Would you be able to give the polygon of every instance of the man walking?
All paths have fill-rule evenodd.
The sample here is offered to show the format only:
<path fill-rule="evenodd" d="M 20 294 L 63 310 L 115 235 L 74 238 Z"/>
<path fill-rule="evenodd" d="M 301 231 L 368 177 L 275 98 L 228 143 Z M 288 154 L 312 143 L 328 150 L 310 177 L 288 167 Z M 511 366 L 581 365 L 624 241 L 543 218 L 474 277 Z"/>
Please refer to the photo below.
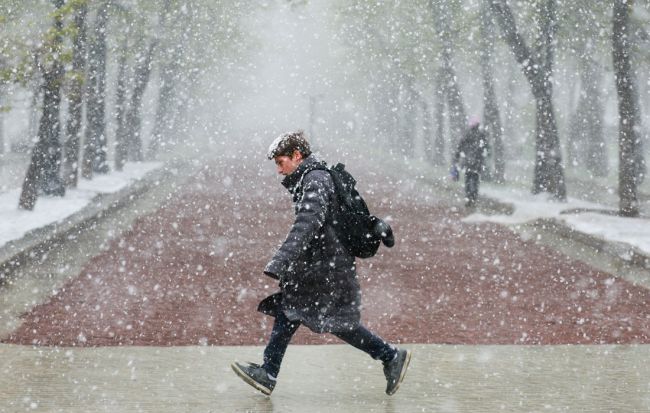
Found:
<path fill-rule="evenodd" d="M 263 364 L 234 362 L 232 367 L 236 374 L 249 384 L 269 396 L 275 387 L 283 357 L 292 337 L 301 324 L 318 333 L 331 333 L 355 347 L 367 353 L 374 359 L 382 361 L 387 382 L 386 393 L 390 395 L 395 393 L 403 379 L 410 361 L 411 352 L 389 344 L 360 324 L 360 290 L 355 267 L 355 259 L 340 242 L 332 223 L 338 207 L 338 201 L 331 176 L 311 153 L 310 146 L 302 131 L 280 135 L 269 147 L 268 159 L 274 160 L 279 173 L 285 176 L 282 183 L 293 196 L 295 220 L 284 242 L 263 271 L 266 275 L 279 280 L 280 292 L 269 296 L 260 303 L 258 311 L 275 317 L 272 333 L 264 352 Z"/>
<path fill-rule="evenodd" d="M 483 171 L 485 160 L 489 153 L 489 149 L 487 139 L 485 133 L 479 128 L 480 122 L 478 117 L 474 116 L 468 121 L 468 130 L 459 142 L 457 149 L 454 155 L 452 167 L 452 178 L 457 179 L 458 175 L 458 165 L 460 161 L 460 166 L 465 168 L 465 196 L 466 201 L 465 206 L 469 208 L 474 208 L 478 197 L 480 175 Z"/>

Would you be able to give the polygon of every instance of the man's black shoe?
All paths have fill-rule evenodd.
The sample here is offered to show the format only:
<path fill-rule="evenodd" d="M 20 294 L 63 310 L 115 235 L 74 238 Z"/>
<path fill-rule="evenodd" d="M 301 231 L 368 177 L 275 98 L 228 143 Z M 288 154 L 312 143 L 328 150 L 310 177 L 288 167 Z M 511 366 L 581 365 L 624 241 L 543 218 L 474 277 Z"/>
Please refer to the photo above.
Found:
<path fill-rule="evenodd" d="M 249 363 L 243 364 L 235 361 L 231 366 L 235 373 L 247 383 L 266 395 L 270 395 L 275 387 L 276 381 L 269 378 L 267 372 L 260 365 L 253 363 Z"/>
<path fill-rule="evenodd" d="M 388 362 L 384 362 L 384 372 L 387 382 L 386 394 L 391 395 L 395 393 L 398 389 L 405 376 L 411 357 L 411 350 L 399 349 L 394 359 Z"/>

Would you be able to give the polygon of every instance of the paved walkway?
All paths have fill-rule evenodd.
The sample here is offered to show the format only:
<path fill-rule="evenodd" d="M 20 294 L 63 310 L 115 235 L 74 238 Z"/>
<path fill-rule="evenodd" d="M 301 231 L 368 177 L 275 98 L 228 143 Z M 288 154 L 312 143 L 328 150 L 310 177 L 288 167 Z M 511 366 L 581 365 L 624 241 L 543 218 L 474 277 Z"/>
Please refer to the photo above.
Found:
<path fill-rule="evenodd" d="M 229 366 L 231 360 L 260 359 L 262 347 L 104 347 L 91 349 L 55 348 L 33 348 L 22 346 L 0 345 L 0 412 L 33 411 L 50 412 L 415 412 L 647 412 L 650 408 L 650 346 L 477 346 L 411 345 L 415 355 L 401 389 L 393 397 L 383 394 L 385 386 L 380 364 L 348 346 L 338 345 L 290 346 L 274 395 L 269 398 L 255 391 L 232 373 Z"/>

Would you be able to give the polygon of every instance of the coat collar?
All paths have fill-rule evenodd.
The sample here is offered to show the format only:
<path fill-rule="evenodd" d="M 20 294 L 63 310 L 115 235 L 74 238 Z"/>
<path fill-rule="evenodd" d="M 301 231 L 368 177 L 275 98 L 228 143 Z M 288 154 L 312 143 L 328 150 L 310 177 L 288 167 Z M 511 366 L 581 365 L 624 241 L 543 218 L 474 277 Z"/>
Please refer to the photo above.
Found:
<path fill-rule="evenodd" d="M 287 188 L 289 192 L 293 194 L 301 181 L 304 174 L 312 170 L 316 167 L 322 162 L 318 161 L 314 155 L 311 155 L 306 158 L 303 161 L 298 167 L 292 174 L 286 176 L 282 181 L 282 185 Z"/>

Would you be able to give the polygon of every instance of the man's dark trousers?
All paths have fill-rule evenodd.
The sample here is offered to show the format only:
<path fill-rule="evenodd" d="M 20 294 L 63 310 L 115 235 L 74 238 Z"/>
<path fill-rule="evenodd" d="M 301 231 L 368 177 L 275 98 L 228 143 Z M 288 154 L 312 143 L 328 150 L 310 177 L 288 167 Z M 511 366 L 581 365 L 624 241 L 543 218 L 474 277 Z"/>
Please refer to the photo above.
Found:
<path fill-rule="evenodd" d="M 466 198 L 468 199 L 467 203 L 473 204 L 477 201 L 478 197 L 479 187 L 479 182 L 480 176 L 478 172 L 470 171 L 465 171 L 465 188 Z"/>
<path fill-rule="evenodd" d="M 278 310 L 269 342 L 264 352 L 264 362 L 263 367 L 267 373 L 274 377 L 278 375 L 282 361 L 284 355 L 292 337 L 300 325 L 299 321 L 290 321 L 282 311 Z M 336 336 L 351 345 L 369 354 L 372 358 L 386 362 L 392 360 L 396 353 L 396 349 L 374 334 L 361 325 L 352 330 L 332 333 Z"/>

